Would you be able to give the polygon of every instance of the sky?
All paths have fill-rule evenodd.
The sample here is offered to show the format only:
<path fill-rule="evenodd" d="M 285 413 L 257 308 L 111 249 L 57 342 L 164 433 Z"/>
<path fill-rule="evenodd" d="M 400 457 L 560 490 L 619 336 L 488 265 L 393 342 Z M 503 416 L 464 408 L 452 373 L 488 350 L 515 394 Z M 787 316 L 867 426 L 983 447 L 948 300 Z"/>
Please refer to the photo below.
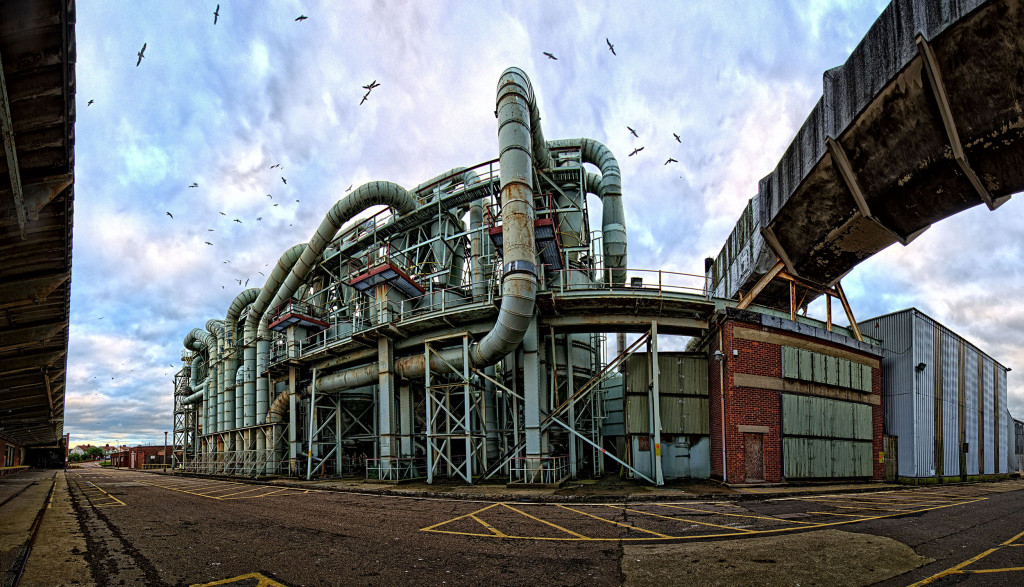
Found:
<path fill-rule="evenodd" d="M 243 285 L 258 287 L 284 249 L 309 240 L 326 211 L 353 185 L 385 179 L 410 188 L 455 166 L 469 166 L 498 157 L 494 88 L 506 67 L 520 66 L 533 80 L 546 139 L 589 137 L 608 145 L 621 165 L 631 267 L 703 274 L 703 258 L 717 254 L 760 179 L 772 170 L 822 92 L 822 72 L 843 63 L 887 3 L 874 1 L 668 2 L 427 2 L 409 1 L 222 3 L 214 25 L 215 2 L 161 3 L 79 2 L 76 9 L 76 167 L 71 318 L 65 424 L 73 443 L 158 443 L 172 427 L 173 374 L 181 365 L 182 340 L 189 331 L 223 315 Z M 854 269 L 842 282 L 858 320 L 915 306 L 1011 368 L 1024 366 L 1024 306 L 1014 299 L 1024 288 L 1024 205 L 1018 196 L 993 213 L 980 206 L 936 224 L 908 247 L 895 245 Z M 1015 372 L 1009 375 L 1009 409 L 1024 417 L 1024 386 Z M 362 85 L 379 82 L 364 105 Z"/>

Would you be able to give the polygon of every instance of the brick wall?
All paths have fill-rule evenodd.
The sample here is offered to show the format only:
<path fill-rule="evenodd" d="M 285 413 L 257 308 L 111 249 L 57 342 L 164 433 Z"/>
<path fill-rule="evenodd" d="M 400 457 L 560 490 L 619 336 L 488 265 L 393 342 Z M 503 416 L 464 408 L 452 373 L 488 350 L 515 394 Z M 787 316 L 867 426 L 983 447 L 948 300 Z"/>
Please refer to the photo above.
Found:
<path fill-rule="evenodd" d="M 723 403 L 718 362 L 709 361 L 709 406 L 711 445 L 711 470 L 713 478 L 722 479 L 723 468 L 722 457 L 722 410 L 724 402 L 725 420 L 725 479 L 732 484 L 746 482 L 746 452 L 744 426 L 756 433 L 767 430 L 762 438 L 763 448 L 764 482 L 783 482 L 781 394 L 778 390 L 736 387 L 733 379 L 736 373 L 776 378 L 782 378 L 782 345 L 734 337 L 736 328 L 753 328 L 771 333 L 774 329 L 727 319 L 721 326 L 723 348 L 719 349 L 718 336 L 713 337 L 709 351 L 721 350 L 724 354 L 725 387 Z M 878 455 L 882 450 L 882 411 L 880 402 L 872 407 L 873 441 L 873 479 L 881 479 L 884 474 L 884 464 L 878 462 Z M 881 400 L 881 369 L 876 367 L 872 372 L 872 394 Z M 815 338 L 779 331 L 778 333 L 827 346 L 836 345 Z"/>
<path fill-rule="evenodd" d="M 0 466 L 4 466 L 8 447 L 14 447 L 14 463 L 6 463 L 6 466 L 19 466 L 23 465 L 24 457 L 23 453 L 24 449 L 19 446 L 9 442 L 2 438 L 0 438 Z"/>

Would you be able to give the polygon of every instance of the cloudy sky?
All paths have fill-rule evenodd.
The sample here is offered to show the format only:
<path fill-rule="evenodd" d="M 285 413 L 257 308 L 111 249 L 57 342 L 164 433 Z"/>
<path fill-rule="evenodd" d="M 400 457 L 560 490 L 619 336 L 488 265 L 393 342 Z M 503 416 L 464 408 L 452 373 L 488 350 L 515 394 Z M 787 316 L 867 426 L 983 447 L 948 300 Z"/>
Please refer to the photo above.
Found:
<path fill-rule="evenodd" d="M 494 106 L 497 79 L 506 66 L 521 66 L 534 82 L 547 139 L 593 137 L 616 153 L 622 167 L 631 267 L 703 273 L 703 257 L 716 255 L 761 177 L 772 169 L 820 95 L 823 70 L 841 64 L 884 7 L 886 2 L 804 0 L 742 3 L 508 2 L 225 2 L 214 26 L 215 2 L 159 3 L 79 2 L 77 8 L 76 200 L 66 431 L 78 442 L 160 442 L 171 427 L 172 383 L 186 332 L 224 314 L 243 283 L 260 287 L 267 269 L 288 246 L 307 241 L 326 211 L 353 184 L 389 179 L 409 188 L 455 166 L 468 166 L 497 157 Z M 994 213 L 979 207 L 938 224 L 905 249 L 897 245 L 858 267 L 843 281 L 856 315 L 862 319 L 915 305 L 1011 367 L 1024 366 L 1024 311 L 1014 296 L 1023 288 L 1021 202 L 1015 198 Z M 1010 374 L 1010 411 L 1024 417 L 1024 387 Z M 374 80 L 381 84 L 361 106 L 362 86 Z"/>

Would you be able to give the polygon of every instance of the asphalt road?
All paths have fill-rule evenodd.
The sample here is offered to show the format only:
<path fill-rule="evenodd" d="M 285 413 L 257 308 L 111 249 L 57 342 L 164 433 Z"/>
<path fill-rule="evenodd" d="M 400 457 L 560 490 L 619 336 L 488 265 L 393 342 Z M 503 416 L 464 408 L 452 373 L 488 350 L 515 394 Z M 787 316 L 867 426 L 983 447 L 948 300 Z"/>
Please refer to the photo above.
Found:
<path fill-rule="evenodd" d="M 102 469 L 70 470 L 61 482 L 70 514 L 77 518 L 90 577 L 77 579 L 99 585 L 187 585 L 213 583 L 227 585 L 670 585 L 674 584 L 735 585 L 907 585 L 954 569 L 930 584 L 1005 585 L 1024 583 L 1024 549 L 1002 544 L 1024 532 L 1023 481 L 885 492 L 736 501 L 682 500 L 662 503 L 554 504 L 481 502 L 339 493 Z M 959 569 L 955 567 L 995 547 L 993 551 Z M 27 571 L 23 584 L 30 585 L 34 576 Z"/>

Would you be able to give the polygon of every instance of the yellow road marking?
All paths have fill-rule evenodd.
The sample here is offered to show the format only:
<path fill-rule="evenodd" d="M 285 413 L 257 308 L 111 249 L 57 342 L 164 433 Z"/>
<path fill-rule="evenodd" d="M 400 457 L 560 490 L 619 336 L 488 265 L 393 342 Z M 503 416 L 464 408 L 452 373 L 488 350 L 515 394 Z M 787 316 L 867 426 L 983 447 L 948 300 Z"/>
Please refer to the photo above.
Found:
<path fill-rule="evenodd" d="M 1024 571 L 1024 567 L 1009 567 L 1007 568 L 989 569 L 967 570 L 960 571 L 960 573 L 970 573 L 974 574 L 991 573 L 1007 572 Z"/>
<path fill-rule="evenodd" d="M 230 500 L 251 499 L 265 497 L 283 492 L 289 491 L 289 488 L 282 488 L 262 494 L 250 496 L 236 497 L 229 497 L 223 496 L 215 499 Z"/>
<path fill-rule="evenodd" d="M 849 514 L 837 512 L 813 512 L 809 511 L 806 513 L 818 515 L 833 516 L 841 516 L 858 518 L 863 519 L 872 519 L 863 517 L 865 516 L 854 514 Z"/>
<path fill-rule="evenodd" d="M 232 496 L 239 495 L 246 493 L 250 493 L 256 491 L 260 491 L 266 487 L 261 486 L 257 486 L 257 487 L 245 490 L 227 494 L 218 497 L 224 499 Z"/>
<path fill-rule="evenodd" d="M 199 583 L 191 585 L 190 587 L 211 587 L 241 582 L 250 579 L 257 579 L 256 587 L 286 587 L 285 585 L 269 578 L 257 572 L 254 572 L 239 576 L 207 583 Z"/>
<path fill-rule="evenodd" d="M 107 499 L 112 500 L 117 503 L 107 504 L 97 504 L 93 503 L 93 495 L 96 493 L 94 491 L 91 496 L 86 490 L 87 489 L 80 486 L 78 488 L 89 501 L 91 506 L 96 507 L 127 506 L 127 504 L 115 497 L 111 495 L 100 487 L 91 482 L 86 481 L 91 487 L 89 489 L 97 491 L 105 495 Z"/>
<path fill-rule="evenodd" d="M 497 536 L 502 537 L 507 537 L 507 535 L 501 532 L 483 520 L 474 515 L 471 514 L 470 517 L 471 518 L 487 528 L 490 531 Z"/>
<path fill-rule="evenodd" d="M 421 529 L 421 531 L 434 531 L 435 528 L 475 515 L 497 506 L 500 504 L 496 502 L 492 504 L 470 513 L 426 527 Z"/>
<path fill-rule="evenodd" d="M 924 579 L 908 587 L 916 587 L 926 585 L 944 577 L 954 574 L 989 572 L 1000 572 L 1003 570 L 987 570 L 983 569 L 975 570 L 963 570 L 968 566 L 1007 546 L 1013 546 L 1014 542 L 1024 536 L 1024 531 L 997 545 L 955 566 L 930 577 Z M 1015 567 L 1006 569 L 1008 571 L 1024 570 L 1024 568 Z"/>
<path fill-rule="evenodd" d="M 583 540 L 590 540 L 591 538 L 585 536 L 562 527 L 553 523 L 534 516 L 520 510 L 508 504 L 502 503 L 501 505 L 506 508 L 532 519 L 540 522 Z"/>
<path fill-rule="evenodd" d="M 680 521 L 695 524 L 721 528 L 734 531 L 747 532 L 754 532 L 753 530 L 705 522 L 699 522 L 694 520 L 682 518 L 677 518 L 629 508 L 622 508 L 623 510 L 650 516 L 662 518 L 674 521 Z M 618 506 L 607 504 L 607 507 L 617 508 Z"/>
<path fill-rule="evenodd" d="M 666 504 L 653 504 L 662 507 L 667 507 L 684 510 L 688 510 L 718 515 L 739 517 L 761 519 L 779 522 L 803 524 L 815 524 L 815 522 L 808 522 L 765 516 L 759 516 L 751 514 L 736 514 L 723 512 L 719 512 L 712 510 L 708 510 L 683 506 Z"/>
<path fill-rule="evenodd" d="M 671 536 L 667 535 L 635 526 L 633 525 L 606 519 L 598 516 L 559 504 L 555 504 L 560 508 L 575 512 L 604 522 L 626 528 L 640 531 L 664 538 L 674 538 Z"/>

